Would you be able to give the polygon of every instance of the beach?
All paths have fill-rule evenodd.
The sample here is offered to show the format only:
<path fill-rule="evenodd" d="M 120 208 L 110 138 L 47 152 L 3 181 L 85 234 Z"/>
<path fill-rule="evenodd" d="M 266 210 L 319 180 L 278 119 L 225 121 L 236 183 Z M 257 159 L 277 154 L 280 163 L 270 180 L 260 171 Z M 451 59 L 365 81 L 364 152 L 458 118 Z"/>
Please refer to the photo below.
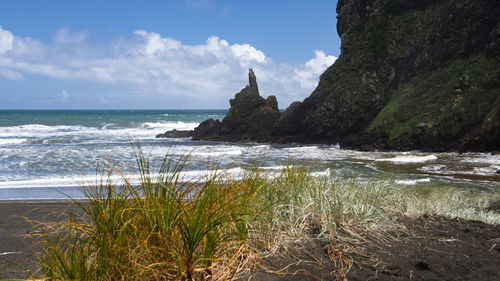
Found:
<path fill-rule="evenodd" d="M 491 225 L 476 221 L 470 221 L 459 219 L 452 219 L 439 216 L 432 217 L 425 216 L 416 218 L 406 217 L 397 217 L 404 229 L 390 233 L 366 233 L 362 240 L 357 243 L 350 243 L 330 244 L 313 240 L 303 240 L 296 243 L 294 249 L 288 249 L 285 254 L 268 258 L 265 263 L 266 269 L 261 269 L 249 275 L 255 280 L 339 280 L 332 276 L 332 272 L 339 273 L 343 270 L 348 272 L 345 280 L 493 280 L 498 280 L 500 276 L 500 269 L 498 265 L 500 261 L 499 225 Z M 355 262 L 345 262 L 351 257 Z"/>
<path fill-rule="evenodd" d="M 214 252 L 215 262 L 213 268 L 225 272 L 216 264 L 229 262 L 223 258 L 242 254 L 232 251 L 236 240 L 241 239 L 250 255 L 245 256 L 253 266 L 244 267 L 237 275 L 243 280 L 333 280 L 342 275 L 351 280 L 405 280 L 409 279 L 468 280 L 494 280 L 499 278 L 500 248 L 498 211 L 488 210 L 486 199 L 497 195 L 500 187 L 500 155 L 492 153 L 361 151 L 343 149 L 336 145 L 310 144 L 232 143 L 211 141 L 199 142 L 187 138 L 175 139 L 155 139 L 155 134 L 172 129 L 191 129 L 207 118 L 224 116 L 225 111 L 71 111 L 3 111 L 0 138 L 0 279 L 29 277 L 19 269 L 37 270 L 37 262 L 32 253 L 36 245 L 34 238 L 41 228 L 27 221 L 52 223 L 67 220 L 67 214 L 81 213 L 67 198 L 81 199 L 85 197 L 82 187 L 100 186 L 101 181 L 112 180 L 117 187 L 127 179 L 129 186 L 150 186 L 141 181 L 138 153 L 150 164 L 152 176 L 159 171 L 161 163 L 181 163 L 182 169 L 172 171 L 185 186 L 201 186 L 212 174 L 220 175 L 212 191 L 232 207 L 219 209 L 214 205 L 197 208 L 202 202 L 178 193 L 177 200 L 167 202 L 184 205 L 185 213 L 174 212 L 187 224 L 199 209 L 205 220 L 221 218 L 221 233 L 233 235 Z M 133 205 L 123 208 L 111 205 L 104 205 L 128 216 L 124 222 L 119 215 L 115 224 L 126 234 L 109 246 L 90 246 L 91 251 L 111 248 L 112 255 L 104 258 L 99 266 L 113 260 L 116 252 L 124 249 L 119 245 L 133 245 L 138 252 L 131 253 L 121 252 L 122 257 L 132 255 L 142 259 L 140 266 L 120 259 L 134 277 L 155 280 L 156 276 L 144 274 L 140 268 L 154 264 L 162 257 L 170 267 L 163 271 L 159 267 L 155 274 L 171 274 L 181 267 L 172 256 L 162 256 L 162 249 L 172 251 L 171 246 L 183 245 L 177 218 L 164 227 L 174 227 L 175 232 L 165 231 L 163 239 L 149 239 L 151 232 L 158 231 L 156 221 L 147 223 L 148 207 Z M 85 229 L 97 238 L 116 232 L 105 228 Z M 97 216 L 93 222 L 106 227 L 112 218 Z M 131 233 L 127 226 L 131 220 L 141 232 Z M 165 192 L 179 183 L 154 187 Z M 145 202 L 157 203 L 157 197 L 152 195 Z M 228 221 L 221 213 L 234 212 Z M 197 252 L 205 246 L 202 242 L 196 246 Z M 232 229 L 242 221 L 244 228 Z M 94 274 L 96 265 L 92 265 L 89 274 Z M 123 210 L 142 210 L 133 214 Z M 199 256 L 196 266 L 203 267 Z M 242 231 L 240 236 L 234 236 L 234 231 Z M 58 249 L 66 250 L 63 242 Z M 35 234 L 24 240 L 25 234 Z M 239 217 L 241 212 L 251 214 Z"/>
<path fill-rule="evenodd" d="M 32 254 L 32 248 L 35 244 L 33 239 L 24 239 L 26 234 L 39 232 L 35 222 L 57 222 L 65 220 L 69 214 L 78 210 L 70 200 L 38 200 L 34 201 L 6 200 L 0 201 L 0 255 L 0 279 L 11 278 L 23 278 L 30 277 L 21 272 L 17 265 L 21 267 L 32 271 L 37 269 L 36 260 Z M 27 220 L 34 221 L 31 223 Z"/>
<path fill-rule="evenodd" d="M 30 6 L 11 1 L 0 10 L 0 264 L 0 281 L 42 281 L 156 280 L 194 281 L 425 280 L 500 280 L 500 4 L 487 0 L 366 1 L 340 0 L 310 3 L 306 1 L 156 1 L 145 4 L 88 0 L 67 4 L 57 1 L 31 1 Z"/>
<path fill-rule="evenodd" d="M 344 257 L 352 259 L 353 263 L 343 265 L 351 267 L 346 280 L 432 280 L 498 280 L 500 276 L 500 236 L 500 225 L 494 225 L 476 221 L 446 218 L 441 216 L 424 216 L 414 217 L 400 216 L 395 219 L 403 227 L 398 230 L 392 230 L 387 233 L 372 233 L 366 232 L 354 242 L 348 243 L 344 241 L 335 244 L 314 238 L 314 233 L 304 239 L 297 241 L 287 249 L 280 253 L 276 253 L 262 261 L 263 266 L 246 273 L 240 280 L 282 280 L 336 280 L 330 273 L 339 268 L 334 266 L 335 257 Z M 76 212 L 77 208 L 67 201 L 60 202 L 48 201 L 33 201 L 29 202 L 3 201 L 0 205 L 0 252 L 14 252 L 0 257 L 0 279 L 28 277 L 11 264 L 15 264 L 30 270 L 36 270 L 36 261 L 30 253 L 33 240 L 21 242 L 20 238 L 26 234 L 38 231 L 24 217 L 34 221 L 51 222 L 64 220 L 67 214 Z M 339 238 L 346 234 L 339 233 Z M 336 259 L 339 266 L 340 259 Z"/>

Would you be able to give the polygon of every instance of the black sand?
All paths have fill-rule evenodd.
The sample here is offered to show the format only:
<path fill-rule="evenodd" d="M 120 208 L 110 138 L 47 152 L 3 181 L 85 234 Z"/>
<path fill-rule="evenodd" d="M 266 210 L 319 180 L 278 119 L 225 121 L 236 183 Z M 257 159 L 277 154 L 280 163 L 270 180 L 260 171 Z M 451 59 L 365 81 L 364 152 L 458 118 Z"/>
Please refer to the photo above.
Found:
<path fill-rule="evenodd" d="M 299 242 L 285 254 L 269 257 L 264 263 L 267 269 L 259 269 L 248 276 L 244 279 L 268 281 L 281 280 L 361 280 L 492 280 L 500 280 L 500 225 L 492 225 L 477 221 L 447 218 L 440 216 L 422 216 L 417 218 L 403 217 L 398 217 L 399 223 L 403 226 L 402 230 L 386 233 L 383 240 L 366 232 L 364 242 L 329 245 L 323 242 Z M 336 277 L 331 274 L 334 269 L 346 265 L 345 258 L 353 260 L 352 266 L 346 276 Z M 280 271 L 281 274 L 269 273 L 269 271 Z M 337 267 L 333 266 L 336 261 Z"/>
<path fill-rule="evenodd" d="M 492 225 L 481 222 L 446 218 L 439 216 L 424 216 L 419 218 L 399 217 L 398 220 L 405 231 L 395 231 L 387 235 L 388 240 L 371 239 L 368 232 L 366 242 L 347 245 L 329 244 L 319 241 L 299 242 L 281 255 L 268 258 L 262 261 L 268 270 L 277 271 L 283 269 L 280 274 L 267 273 L 264 269 L 255 269 L 242 280 L 336 280 L 331 274 L 335 267 L 330 257 L 336 257 L 337 265 L 342 265 L 342 258 L 346 257 L 355 261 L 347 276 L 347 280 L 500 280 L 500 225 Z M 32 270 L 36 270 L 36 264 L 30 249 L 34 244 L 29 241 L 22 242 L 19 238 L 30 232 L 37 231 L 24 217 L 37 221 L 59 221 L 66 218 L 65 214 L 76 212 L 76 208 L 68 202 L 0 202 L 0 253 L 9 253 L 0 256 L 0 279 L 11 278 L 24 278 L 29 277 L 18 270 L 13 264 Z"/>
<path fill-rule="evenodd" d="M 76 210 L 73 204 L 67 201 L 62 200 L 58 202 L 50 201 L 0 201 L 0 279 L 11 278 L 26 278 L 29 276 L 19 271 L 21 270 L 17 266 L 33 271 L 37 268 L 35 259 L 32 254 L 32 248 L 35 246 L 32 240 L 23 239 L 23 236 L 31 232 L 35 232 L 38 230 L 31 223 L 27 222 L 25 218 L 35 221 L 44 222 L 51 222 L 64 220 L 68 217 L 65 215 Z"/>

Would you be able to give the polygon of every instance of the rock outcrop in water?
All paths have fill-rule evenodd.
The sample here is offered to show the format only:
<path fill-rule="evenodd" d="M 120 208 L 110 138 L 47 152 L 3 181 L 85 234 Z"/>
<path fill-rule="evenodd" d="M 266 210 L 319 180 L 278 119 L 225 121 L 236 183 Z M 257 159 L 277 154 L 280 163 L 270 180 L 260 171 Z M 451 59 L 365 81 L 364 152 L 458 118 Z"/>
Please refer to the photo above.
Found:
<path fill-rule="evenodd" d="M 290 141 L 308 143 L 338 143 L 343 147 L 362 149 L 447 151 L 451 150 L 470 151 L 500 151 L 500 4 L 496 0 L 339 0 L 337 6 L 338 18 L 337 29 L 342 41 L 341 54 L 335 63 L 322 74 L 318 85 L 311 95 L 302 102 L 293 103 L 286 111 L 280 114 L 275 97 L 270 97 L 266 100 L 259 96 L 255 75 L 250 71 L 250 84 L 231 100 L 231 109 L 222 122 L 207 120 L 196 129 L 194 139 L 273 141 Z"/>
<path fill-rule="evenodd" d="M 179 130 L 173 129 L 175 130 L 167 131 L 164 133 L 156 135 L 156 138 L 185 138 L 192 137 L 193 135 L 193 131 L 191 130 Z"/>
<path fill-rule="evenodd" d="M 234 98 L 230 100 L 230 108 L 227 114 L 221 123 L 220 135 L 224 140 L 235 141 L 241 140 L 264 141 L 268 140 L 274 133 L 274 122 L 279 118 L 280 114 L 275 96 L 270 96 L 266 99 L 260 96 L 255 74 L 251 68 L 249 71 L 249 85 L 236 94 Z"/>
<path fill-rule="evenodd" d="M 234 98 L 230 100 L 231 107 L 221 123 L 219 120 L 209 119 L 203 122 L 189 134 L 195 140 L 241 141 L 273 141 L 275 129 L 274 125 L 280 116 L 280 112 L 278 108 L 278 104 L 275 96 L 270 96 L 266 99 L 260 96 L 256 76 L 251 68 L 249 71 L 249 85 L 236 94 Z M 163 134 L 157 135 L 157 137 L 174 137 L 179 132 L 168 131 Z"/>

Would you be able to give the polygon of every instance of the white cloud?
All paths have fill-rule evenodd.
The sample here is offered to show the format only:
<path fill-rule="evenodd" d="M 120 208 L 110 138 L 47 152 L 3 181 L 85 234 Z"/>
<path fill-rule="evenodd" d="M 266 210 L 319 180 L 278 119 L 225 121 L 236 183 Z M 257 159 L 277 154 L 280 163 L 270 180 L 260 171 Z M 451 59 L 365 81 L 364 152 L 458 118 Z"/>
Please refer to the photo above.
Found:
<path fill-rule="evenodd" d="M 90 46 L 85 43 L 87 32 L 71 33 L 69 29 L 60 29 L 55 39 L 56 46 L 45 45 L 38 40 L 27 37 L 22 38 L 0 28 L 1 45 L 4 51 L 0 55 L 0 76 L 9 79 L 28 79 L 30 74 L 63 80 L 74 79 L 86 81 L 98 88 L 100 84 L 107 88 L 126 88 L 127 92 L 118 98 L 101 91 L 94 99 L 103 104 L 129 99 L 131 106 L 139 94 L 143 99 L 176 101 L 181 100 L 191 103 L 185 106 L 195 108 L 203 106 L 216 107 L 227 107 L 229 98 L 246 85 L 248 68 L 253 68 L 257 76 L 262 96 L 276 95 L 281 107 L 285 107 L 293 101 L 300 100 L 308 96 L 317 84 L 320 74 L 337 59 L 320 51 L 315 51 L 315 57 L 303 64 L 295 66 L 290 64 L 275 62 L 261 51 L 248 44 L 232 44 L 215 36 L 209 37 L 205 43 L 197 45 L 187 45 L 176 39 L 162 36 L 157 33 L 140 30 L 135 31 L 130 37 L 117 40 L 109 46 Z M 61 94 L 62 100 L 67 100 L 68 94 L 64 90 Z M 158 108 L 162 105 L 152 104 Z"/>
<path fill-rule="evenodd" d="M 325 70 L 327 68 L 334 63 L 337 57 L 329 55 L 327 55 L 322 51 L 317 51 L 315 51 L 315 58 L 308 61 L 302 66 L 295 70 L 295 75 L 294 79 L 300 83 L 301 87 L 306 88 L 312 88 L 316 86 L 319 80 L 319 77 Z"/>
<path fill-rule="evenodd" d="M 88 31 L 73 32 L 68 28 L 61 28 L 56 34 L 54 38 L 55 43 L 58 44 L 62 45 L 67 44 L 74 44 L 81 43 L 86 41 L 88 36 Z"/>
<path fill-rule="evenodd" d="M 150 56 L 159 53 L 163 52 L 167 50 L 177 49 L 181 47 L 181 42 L 170 38 L 162 38 L 158 33 L 143 31 L 145 30 L 138 30 L 133 33 L 143 38 L 144 42 L 138 46 L 138 50 L 137 50 L 139 54 L 144 54 Z"/>
<path fill-rule="evenodd" d="M 317 50 L 316 52 L 315 50 L 315 55 L 316 57 L 305 63 L 306 67 L 307 67 L 313 71 L 313 73 L 319 74 L 323 72 L 325 68 L 329 66 L 334 63 L 337 58 L 333 56 L 329 55 L 328 56 L 322 51 Z"/>
<path fill-rule="evenodd" d="M 236 57 L 240 58 L 242 61 L 247 62 L 256 61 L 260 63 L 264 63 L 266 60 L 266 58 L 263 52 L 256 49 L 248 44 L 242 44 L 244 45 L 237 44 L 235 44 L 231 46 L 231 50 L 232 50 Z"/>
<path fill-rule="evenodd" d="M 10 31 L 6 30 L 4 30 L 0 25 L 0 54 L 7 52 L 13 49 L 13 43 L 14 37 L 12 33 Z"/>

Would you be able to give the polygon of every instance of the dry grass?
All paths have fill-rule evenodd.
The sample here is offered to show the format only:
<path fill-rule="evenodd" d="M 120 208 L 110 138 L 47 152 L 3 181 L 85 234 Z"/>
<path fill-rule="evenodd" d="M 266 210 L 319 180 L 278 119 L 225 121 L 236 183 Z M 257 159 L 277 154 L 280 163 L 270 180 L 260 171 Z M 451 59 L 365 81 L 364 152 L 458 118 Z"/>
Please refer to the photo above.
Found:
<path fill-rule="evenodd" d="M 211 175 L 194 183 L 182 182 L 181 174 L 187 159 L 166 157 L 158 170 L 154 170 L 138 148 L 137 153 L 137 169 L 141 182 L 135 187 L 125 177 L 122 184 L 116 184 L 110 179 L 121 172 L 111 168 L 100 175 L 97 181 L 84 187 L 87 203 L 78 203 L 85 214 L 83 218 L 70 217 L 66 223 L 44 225 L 42 233 L 34 234 L 43 238 L 37 257 L 42 268 L 37 276 L 50 280 L 233 280 L 257 267 L 264 268 L 263 260 L 267 257 L 289 251 L 294 242 L 303 239 L 317 239 L 325 242 L 328 256 L 333 263 L 332 274 L 341 280 L 357 261 L 353 259 L 354 254 L 361 257 L 363 249 L 350 246 L 344 241 L 384 241 L 386 230 L 397 227 L 393 221 L 394 213 L 409 215 L 429 213 L 485 220 L 489 222 L 500 223 L 500 215 L 486 209 L 487 200 L 479 195 L 469 194 L 452 188 L 430 189 L 405 188 L 383 180 L 366 184 L 353 181 L 341 181 L 312 177 L 304 166 L 288 165 L 277 175 L 270 176 L 256 168 L 240 178 L 234 179 L 215 168 Z"/>

